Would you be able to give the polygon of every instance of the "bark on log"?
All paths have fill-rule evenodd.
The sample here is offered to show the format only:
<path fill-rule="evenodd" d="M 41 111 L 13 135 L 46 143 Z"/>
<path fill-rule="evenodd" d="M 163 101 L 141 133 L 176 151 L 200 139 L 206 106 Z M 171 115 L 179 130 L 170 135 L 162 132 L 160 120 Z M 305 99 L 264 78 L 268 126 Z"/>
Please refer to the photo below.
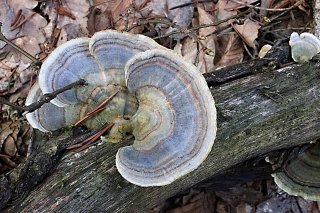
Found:
<path fill-rule="evenodd" d="M 7 212 L 48 212 L 52 211 L 71 212 L 143 212 L 169 197 L 204 180 L 223 172 L 232 166 L 251 158 L 271 151 L 314 141 L 320 137 L 320 64 L 314 64 L 296 65 L 277 70 L 247 76 L 210 88 L 215 99 L 218 112 L 218 128 L 216 141 L 210 154 L 204 163 L 196 170 L 184 177 L 167 186 L 144 188 L 130 184 L 122 178 L 115 167 L 115 155 L 118 148 L 132 143 L 129 141 L 118 144 L 101 144 L 77 154 L 73 153 L 66 154 L 61 160 L 53 173 L 49 176 L 39 185 L 18 205 L 11 206 Z"/>

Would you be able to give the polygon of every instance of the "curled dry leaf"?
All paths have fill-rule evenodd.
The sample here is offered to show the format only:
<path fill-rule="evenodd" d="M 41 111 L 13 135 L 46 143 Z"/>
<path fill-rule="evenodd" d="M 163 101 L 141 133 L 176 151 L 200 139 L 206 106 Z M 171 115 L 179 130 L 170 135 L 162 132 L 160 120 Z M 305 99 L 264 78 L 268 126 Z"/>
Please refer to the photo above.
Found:
<path fill-rule="evenodd" d="M 249 19 L 247 19 L 243 22 L 245 23 L 242 25 L 235 24 L 233 27 L 238 34 L 243 40 L 246 44 L 255 50 L 256 50 L 255 40 L 258 36 L 258 30 L 259 30 L 261 26 L 256 22 L 253 21 Z"/>
<path fill-rule="evenodd" d="M 178 42 L 175 48 L 176 52 L 182 55 L 187 61 L 196 65 L 202 74 L 203 73 L 213 71 L 214 67 L 214 59 L 216 50 L 215 45 L 215 41 L 216 37 L 214 34 L 216 30 L 216 27 L 212 26 L 211 27 L 201 28 L 199 31 L 199 35 L 193 39 L 189 37 L 185 38 L 181 43 Z M 209 24 L 213 23 L 214 17 L 200 7 L 198 7 L 198 24 L 200 25 L 205 24 Z"/>
<path fill-rule="evenodd" d="M 232 16 L 237 14 L 236 10 L 230 10 L 230 8 L 234 7 L 233 2 L 228 0 L 219 0 L 217 4 L 216 5 L 216 10 L 214 13 L 216 20 L 214 21 L 219 21 L 224 20 Z M 223 23 L 218 27 L 223 27 L 232 22 L 231 21 L 230 19 L 228 22 Z"/>
<path fill-rule="evenodd" d="M 9 121 L 0 124 L 1 133 L 0 134 L 0 141 L 1 153 L 13 157 L 15 156 L 17 152 L 17 148 L 15 143 L 17 140 L 18 135 L 20 128 L 20 123 L 19 121 L 11 122 L 13 121 Z"/>
<path fill-rule="evenodd" d="M 178 54 L 182 55 L 185 60 L 193 64 L 196 64 L 198 59 L 198 46 L 196 42 L 191 39 L 192 38 L 186 37 L 188 38 L 183 39 L 181 43 L 179 41 L 176 45 L 174 49 Z"/>
<path fill-rule="evenodd" d="M 17 62 L 15 60 L 13 56 L 5 58 L 1 61 L 0 62 L 0 95 L 4 95 L 16 93 L 17 89 L 18 90 L 31 79 L 34 74 L 33 70 L 30 68 L 29 63 L 24 63 L 23 61 Z M 25 95 L 20 98 L 26 97 Z"/>
<path fill-rule="evenodd" d="M 3 23 L 2 32 L 6 38 L 13 41 L 17 45 L 28 52 L 32 55 L 37 55 L 40 51 L 39 44 L 45 42 L 45 37 L 41 29 L 47 25 L 46 19 L 37 13 L 32 10 L 37 6 L 38 2 L 33 0 L 23 1 L 14 0 L 12 1 L 8 1 L 2 5 L 5 9 L 4 14 L 0 16 L 1 18 L 1 22 Z M 31 62 L 26 57 L 15 51 L 12 51 L 12 48 L 2 48 L 6 44 L 3 42 L 1 42 L 0 46 L 2 52 L 7 51 L 11 55 L 12 53 L 16 61 L 20 61 L 21 59 L 26 62 Z"/>
<path fill-rule="evenodd" d="M 58 1 L 47 1 L 45 5 L 44 12 L 48 16 L 50 21 L 44 30 L 46 34 L 47 39 L 51 42 L 53 42 L 52 36 L 55 28 L 64 29 L 67 33 L 67 40 L 74 38 L 86 36 L 88 35 L 87 23 L 88 21 L 87 15 L 89 14 L 89 9 L 90 5 L 89 5 L 88 1 L 66 0 L 62 0 Z"/>
<path fill-rule="evenodd" d="M 274 212 L 281 213 L 293 212 L 308 213 L 312 212 L 313 202 L 311 201 L 305 200 L 299 197 L 298 196 L 296 200 L 294 197 L 288 197 L 286 200 L 283 196 L 279 196 L 277 197 L 273 197 L 264 201 L 264 202 L 259 203 L 256 208 L 256 213 Z M 320 211 L 314 211 L 315 213 Z"/>
<path fill-rule="evenodd" d="M 182 206 L 177 207 L 169 210 L 166 212 L 171 213 L 182 213 L 180 212 L 189 213 L 207 213 L 214 212 L 215 210 L 215 206 L 216 200 L 215 196 L 210 193 L 206 192 L 201 192 L 193 190 L 191 190 L 191 192 L 182 198 Z"/>
<path fill-rule="evenodd" d="M 102 0 L 94 0 L 88 16 L 88 28 L 90 35 L 93 35 L 95 32 L 107 29 L 113 29 L 122 30 L 126 29 L 128 25 L 132 25 L 136 20 L 142 16 L 138 12 L 139 8 L 140 10 L 141 3 L 134 4 L 136 5 L 132 8 L 133 0 L 108 0 L 110 1 Z"/>
<path fill-rule="evenodd" d="M 206 73 L 214 70 L 214 60 L 216 48 L 215 47 L 215 43 L 216 37 L 214 34 L 216 31 L 216 27 L 212 26 L 208 27 L 199 29 L 199 38 L 204 38 L 200 40 L 199 41 L 199 61 L 197 65 L 201 73 Z M 212 24 L 214 19 L 213 16 L 206 12 L 205 10 L 200 7 L 198 7 L 199 21 L 199 25 L 208 24 Z"/>
<path fill-rule="evenodd" d="M 167 0 L 160 1 L 158 0 L 151 0 L 146 6 L 143 10 L 143 14 L 149 14 L 147 18 L 154 17 L 165 17 L 171 20 L 176 25 L 171 27 L 166 24 L 156 24 L 156 29 L 160 35 L 164 35 L 173 31 L 180 31 L 187 28 L 191 23 L 193 15 L 194 9 L 193 4 L 190 5 L 170 10 L 170 8 L 173 8 L 177 6 L 193 2 L 190 0 L 171 1 Z M 186 35 L 183 33 L 176 33 L 171 37 L 178 40 L 184 38 Z"/>
<path fill-rule="evenodd" d="M 233 33 L 228 33 L 230 34 L 225 34 L 218 36 L 216 44 L 216 56 L 214 62 L 215 65 L 219 66 L 235 64 L 241 62 L 243 59 L 243 52 L 244 50 L 243 45 L 240 38 L 237 34 Z"/>
<path fill-rule="evenodd" d="M 227 5 L 225 9 L 231 11 L 231 10 L 235 10 L 246 7 L 246 6 L 256 2 L 258 2 L 258 0 L 229 0 L 228 2 L 227 0 Z"/>

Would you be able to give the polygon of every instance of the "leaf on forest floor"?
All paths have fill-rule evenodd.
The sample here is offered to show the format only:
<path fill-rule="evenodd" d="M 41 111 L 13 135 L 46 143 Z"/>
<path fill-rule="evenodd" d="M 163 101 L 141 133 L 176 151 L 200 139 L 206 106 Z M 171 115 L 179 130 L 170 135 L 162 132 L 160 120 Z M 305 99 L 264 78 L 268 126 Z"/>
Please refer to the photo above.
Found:
<path fill-rule="evenodd" d="M 88 36 L 87 22 L 88 20 L 87 16 L 89 12 L 89 5 L 88 1 L 68 0 L 61 0 L 59 1 L 48 1 L 45 6 L 44 11 L 43 9 L 44 14 L 48 15 L 50 21 L 44 30 L 49 41 L 49 43 L 52 43 L 54 39 L 52 36 L 55 29 L 56 28 L 60 29 L 64 29 L 67 33 L 67 41 L 74 38 Z"/>
<path fill-rule="evenodd" d="M 32 0 L 22 1 L 14 0 L 7 3 L 8 4 L 1 5 L 6 8 L 5 15 L 0 15 L 1 19 L 0 22 L 4 23 L 2 24 L 2 32 L 6 38 L 10 40 L 14 43 L 34 56 L 41 52 L 39 44 L 44 42 L 45 38 L 42 30 L 47 24 L 46 19 L 37 13 L 32 10 L 37 6 L 38 2 Z M 0 46 L 2 54 L 4 52 L 10 53 L 8 54 L 13 56 L 18 63 L 21 59 L 26 62 L 30 62 L 31 61 L 17 51 L 13 51 L 13 49 L 8 47 L 4 42 L 1 42 Z M 1 48 L 5 46 L 7 48 Z"/>
<path fill-rule="evenodd" d="M 139 13 L 132 7 L 132 0 L 112 0 L 108 1 L 102 0 L 94 0 L 88 16 L 88 28 L 91 35 L 98 31 L 108 29 L 112 29 L 123 30 L 137 20 L 137 17 L 141 17 Z M 139 9 L 140 5 L 134 5 Z"/>
<path fill-rule="evenodd" d="M 227 34 L 223 34 L 219 36 L 218 36 L 216 44 L 216 56 L 214 62 L 215 65 L 218 66 L 229 65 L 239 63 L 243 60 L 243 53 L 244 49 L 242 44 L 241 39 L 236 33 L 229 33 Z"/>
<path fill-rule="evenodd" d="M 233 27 L 238 34 L 246 44 L 255 50 L 256 50 L 256 47 L 255 40 L 258 36 L 258 32 L 261 27 L 258 23 L 249 19 L 246 19 L 242 25 L 237 24 L 233 25 Z"/>
<path fill-rule="evenodd" d="M 244 202 L 245 203 L 253 204 L 261 202 L 264 198 L 263 194 L 261 191 L 261 182 L 257 181 L 258 182 L 250 182 L 246 184 L 240 185 L 238 185 L 229 189 L 225 191 L 217 191 L 215 195 L 219 197 L 223 200 L 230 205 L 235 208 L 240 204 Z"/>
<path fill-rule="evenodd" d="M 22 62 L 24 61 L 16 62 L 13 56 L 5 58 L 1 61 L 0 62 L 0 95 L 4 95 L 16 93 L 23 85 L 24 84 L 28 82 L 34 75 L 35 74 L 31 68 L 29 69 L 30 65 L 31 64 L 27 63 Z M 20 94 L 22 99 L 23 98 L 27 96 L 24 94 Z"/>
<path fill-rule="evenodd" d="M 268 9 L 271 8 L 272 4 L 273 4 L 273 0 L 263 0 L 265 1 L 261 1 L 261 7 L 264 8 Z M 260 10 L 259 13 L 261 16 L 267 16 L 268 12 L 268 10 Z"/>
<path fill-rule="evenodd" d="M 292 196 L 288 196 L 285 198 L 280 196 L 276 197 L 276 196 L 268 199 L 258 205 L 257 204 L 256 213 L 275 212 L 280 213 L 295 212 L 306 213 L 310 213 L 314 207 L 313 203 L 315 202 L 305 200 L 299 197 L 296 198 Z"/>
<path fill-rule="evenodd" d="M 216 35 L 214 34 L 216 31 L 216 27 L 212 26 L 209 27 L 202 28 L 199 30 L 199 34 L 198 38 L 200 38 L 199 43 L 199 61 L 197 65 L 201 73 L 206 73 L 214 70 L 214 60 L 216 49 L 215 45 Z M 214 19 L 213 16 L 208 13 L 203 9 L 200 7 L 198 7 L 199 21 L 199 25 L 210 24 L 212 24 Z"/>
<path fill-rule="evenodd" d="M 3 154 L 13 157 L 17 154 L 17 148 L 15 143 L 17 140 L 18 135 L 20 128 L 20 122 L 18 121 L 13 121 L 15 122 L 9 121 L 7 122 L 1 123 L 0 126 L 1 131 L 0 132 L 0 146 L 2 151 L 0 153 Z"/>
<path fill-rule="evenodd" d="M 176 52 L 180 55 L 187 61 L 193 64 L 196 64 L 198 57 L 198 50 L 197 43 L 190 38 L 188 37 L 184 39 L 183 38 L 182 42 L 178 42 L 175 47 L 174 50 Z"/>
<path fill-rule="evenodd" d="M 216 201 L 215 196 L 207 192 L 200 192 L 195 190 L 191 190 L 192 192 L 183 197 L 180 201 L 181 202 L 181 206 L 168 210 L 167 213 L 182 213 L 180 212 L 189 213 L 207 213 L 214 212 L 215 204 Z M 175 202 L 180 202 L 178 201 L 177 201 Z"/>
<path fill-rule="evenodd" d="M 227 6 L 224 8 L 227 10 L 236 10 L 246 7 L 248 5 L 250 5 L 256 2 L 258 2 L 258 0 L 231 0 L 227 1 Z"/>
<path fill-rule="evenodd" d="M 232 9 L 232 5 L 230 4 L 234 4 L 231 1 L 227 0 L 219 0 L 217 4 L 216 5 L 216 11 L 214 13 L 215 17 L 215 21 L 219 21 L 224 20 L 232 16 L 237 14 L 238 13 L 234 10 L 230 10 L 231 7 Z M 230 19 L 229 21 L 221 24 L 218 26 L 222 27 L 230 23 L 231 21 Z"/>
<path fill-rule="evenodd" d="M 193 17 L 194 9 L 193 5 L 191 4 L 187 6 L 179 7 L 174 9 L 170 9 L 177 6 L 189 3 L 191 3 L 191 0 L 172 1 L 168 0 L 151 0 L 146 6 L 143 10 L 144 15 L 149 13 L 148 18 L 163 17 L 168 18 L 171 22 L 175 24 L 174 26 L 169 26 L 166 24 L 161 24 L 163 23 L 156 24 L 155 28 L 158 32 L 158 34 L 163 35 L 173 32 L 178 31 L 176 32 L 184 31 L 191 23 Z M 171 37 L 177 40 L 184 38 L 187 35 L 184 33 L 174 33 Z"/>

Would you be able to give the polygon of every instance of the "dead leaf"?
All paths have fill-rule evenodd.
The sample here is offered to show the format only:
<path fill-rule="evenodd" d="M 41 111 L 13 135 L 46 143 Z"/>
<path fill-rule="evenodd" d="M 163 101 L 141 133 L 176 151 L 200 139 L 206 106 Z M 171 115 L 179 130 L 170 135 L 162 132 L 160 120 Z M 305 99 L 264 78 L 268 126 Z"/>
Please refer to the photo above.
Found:
<path fill-rule="evenodd" d="M 194 8 L 192 4 L 183 7 L 179 7 L 175 9 L 171 10 L 170 9 L 180 5 L 193 2 L 190 0 L 185 0 L 175 1 L 165 0 L 161 1 L 157 0 L 151 0 L 146 6 L 143 10 L 144 15 L 149 13 L 148 18 L 157 17 L 163 17 L 167 18 L 173 22 L 171 23 L 175 23 L 175 26 L 169 26 L 166 24 L 156 24 L 155 30 L 156 29 L 160 35 L 164 35 L 170 33 L 174 31 L 180 32 L 187 28 L 191 23 L 193 16 Z M 184 38 L 187 35 L 184 33 L 174 33 L 171 37 L 177 40 Z"/>
<path fill-rule="evenodd" d="M 198 52 L 198 50 L 197 43 L 190 38 L 188 37 L 181 42 L 181 54 L 185 59 L 187 61 L 193 64 L 196 64 L 198 57 L 199 50 Z"/>
<path fill-rule="evenodd" d="M 46 2 L 46 5 L 44 9 L 44 13 L 49 17 L 50 21 L 44 30 L 49 41 L 53 42 L 54 38 L 50 37 L 53 35 L 55 28 L 63 29 L 66 31 L 71 31 L 68 35 L 68 40 L 74 38 L 88 36 L 88 32 L 87 25 L 88 20 L 87 16 L 89 13 L 89 9 L 90 5 L 89 5 L 88 1 L 66 0 L 62 0 L 58 1 L 50 1 Z"/>
<path fill-rule="evenodd" d="M 214 59 L 216 50 L 215 45 L 215 41 L 216 37 L 214 33 L 216 32 L 216 27 L 212 26 L 208 27 L 202 28 L 199 31 L 199 36 L 200 38 L 204 38 L 199 40 L 199 61 L 197 65 L 201 73 L 206 73 L 214 70 Z M 208 13 L 203 9 L 200 7 L 198 7 L 199 21 L 199 25 L 210 24 L 214 23 L 214 19 L 213 16 Z"/>
<path fill-rule="evenodd" d="M 183 197 L 183 199 L 182 206 L 171 209 L 166 212 L 171 213 L 182 213 L 180 212 L 187 213 L 209 213 L 214 212 L 215 205 L 216 199 L 215 201 L 215 196 L 207 192 L 197 192 L 197 194 L 195 194 L 191 193 Z"/>
<path fill-rule="evenodd" d="M 3 33 L 6 38 L 13 41 L 17 45 L 34 56 L 40 52 L 39 44 L 45 41 L 45 37 L 41 29 L 47 25 L 46 19 L 37 13 L 31 10 L 37 6 L 38 2 L 33 0 L 21 1 L 15 0 L 7 1 L 7 5 L 4 5 L 7 9 L 4 16 L 2 16 L 2 20 L 0 20 L 3 23 L 2 30 Z M 16 61 L 20 61 L 21 59 L 26 62 L 30 62 L 30 60 L 16 51 L 12 51 L 12 47 L 8 49 L 2 49 L 2 51 L 8 51 L 9 55 L 13 55 Z M 3 44 L 0 46 L 3 47 Z"/>
<path fill-rule="evenodd" d="M 233 6 L 232 7 L 233 2 L 229 0 L 219 0 L 217 4 L 216 5 L 216 10 L 214 14 L 215 20 L 213 21 L 219 21 L 224 20 L 232 16 L 237 14 L 238 13 L 234 10 L 230 10 Z M 231 20 L 230 20 L 227 22 L 223 23 L 219 25 L 219 27 L 223 27 L 231 23 Z"/>
<path fill-rule="evenodd" d="M 263 0 L 265 1 L 261 1 L 261 7 L 264 8 L 269 8 L 267 9 L 271 8 L 272 4 L 273 4 L 273 0 Z M 259 12 L 261 16 L 267 16 L 268 12 L 268 10 L 260 10 Z"/>
<path fill-rule="evenodd" d="M 18 121 L 13 121 L 15 122 L 9 121 L 1 124 L 0 125 L 1 132 L 0 135 L 0 146 L 2 149 L 4 154 L 14 157 L 15 156 L 17 152 L 17 148 L 15 144 L 15 142 L 17 139 L 20 128 L 20 122 Z"/>
<path fill-rule="evenodd" d="M 255 40 L 258 36 L 258 30 L 259 30 L 261 26 L 256 22 L 253 21 L 249 19 L 247 19 L 243 22 L 245 23 L 241 25 L 236 24 L 232 26 L 238 34 L 243 40 L 246 44 L 256 50 L 256 46 L 254 42 Z"/>
<path fill-rule="evenodd" d="M 253 204 L 258 203 L 263 199 L 263 195 L 261 191 L 253 188 L 253 187 L 239 185 L 224 191 L 218 191 L 217 190 L 216 195 L 233 207 L 237 206 L 243 202 Z"/>
<path fill-rule="evenodd" d="M 168 17 L 174 24 L 175 22 L 175 26 L 171 27 L 169 27 L 168 31 L 165 33 L 169 33 L 173 31 L 180 30 L 175 28 L 179 28 L 183 30 L 187 28 L 191 23 L 193 15 L 194 9 L 193 5 L 191 4 L 188 6 L 186 6 L 170 10 L 173 8 L 177 6 L 193 2 L 190 0 L 171 1 L 167 0 L 167 5 L 169 9 L 168 12 Z M 179 34 L 174 34 L 172 37 L 177 40 L 184 38 L 186 35 L 183 33 L 177 33 Z"/>
<path fill-rule="evenodd" d="M 246 6 L 254 3 L 258 1 L 259 0 L 229 0 L 227 3 L 227 7 L 225 9 L 230 11 L 232 10 L 236 10 L 246 7 Z"/>
<path fill-rule="evenodd" d="M 233 33 L 228 33 L 230 34 L 223 34 L 219 36 L 218 36 L 216 44 L 216 54 L 215 58 L 214 63 L 217 66 L 229 65 L 239 63 L 243 60 L 243 54 L 244 48 L 243 50 L 243 45 L 240 38 L 237 34 Z"/>
<path fill-rule="evenodd" d="M 292 196 L 289 196 L 285 199 L 282 197 L 277 196 L 279 197 L 273 197 L 257 205 L 256 213 L 260 213 L 273 212 L 281 213 L 294 212 L 307 213 L 311 212 L 312 206 L 313 206 L 313 202 L 312 201 L 308 201 L 298 197 L 296 198 Z"/>
<path fill-rule="evenodd" d="M 108 29 L 125 30 L 136 23 L 138 19 L 142 17 L 143 12 L 141 12 L 141 7 L 144 7 L 146 3 L 144 1 L 122 0 L 119 1 L 115 0 L 108 0 L 110 1 L 102 0 L 94 0 L 93 5 L 90 9 L 90 12 L 88 16 L 88 28 L 91 35 L 98 31 Z M 130 31 L 132 33 L 141 33 L 144 28 L 137 27 Z"/>

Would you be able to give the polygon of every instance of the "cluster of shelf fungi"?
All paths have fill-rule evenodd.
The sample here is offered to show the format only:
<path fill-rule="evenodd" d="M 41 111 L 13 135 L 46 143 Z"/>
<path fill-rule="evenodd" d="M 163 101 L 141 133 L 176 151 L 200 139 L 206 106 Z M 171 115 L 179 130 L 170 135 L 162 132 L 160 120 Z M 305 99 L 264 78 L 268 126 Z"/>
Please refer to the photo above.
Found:
<path fill-rule="evenodd" d="M 27 119 L 33 127 L 45 132 L 53 131 L 75 123 L 111 95 L 117 93 L 107 104 L 105 109 L 83 122 L 89 128 L 100 126 L 110 122 L 114 124 L 105 140 L 111 142 L 123 141 L 130 133 L 136 140 L 132 146 L 119 149 L 116 158 L 117 169 L 124 178 L 130 182 L 140 186 L 160 186 L 169 184 L 199 167 L 213 148 L 217 125 L 216 110 L 213 98 L 205 80 L 195 67 L 185 61 L 174 53 L 160 46 L 151 39 L 143 36 L 120 33 L 113 31 L 104 31 L 96 34 L 90 39 L 77 39 L 69 41 L 56 49 L 43 64 L 40 71 L 39 80 L 32 88 L 26 101 L 27 105 L 39 100 L 43 94 L 52 92 L 73 82 L 83 79 L 87 82 L 87 86 L 74 88 L 58 95 L 51 103 L 47 103 L 34 112 L 27 114 Z M 283 165 L 281 170 L 277 171 L 272 175 L 277 185 L 290 194 L 312 200 L 320 200 L 320 146 L 318 142 Z M 305 58 L 310 56 L 299 56 L 295 53 L 298 62 L 304 62 Z M 297 43 L 304 42 L 310 43 L 310 40 L 306 41 L 301 37 Z"/>

